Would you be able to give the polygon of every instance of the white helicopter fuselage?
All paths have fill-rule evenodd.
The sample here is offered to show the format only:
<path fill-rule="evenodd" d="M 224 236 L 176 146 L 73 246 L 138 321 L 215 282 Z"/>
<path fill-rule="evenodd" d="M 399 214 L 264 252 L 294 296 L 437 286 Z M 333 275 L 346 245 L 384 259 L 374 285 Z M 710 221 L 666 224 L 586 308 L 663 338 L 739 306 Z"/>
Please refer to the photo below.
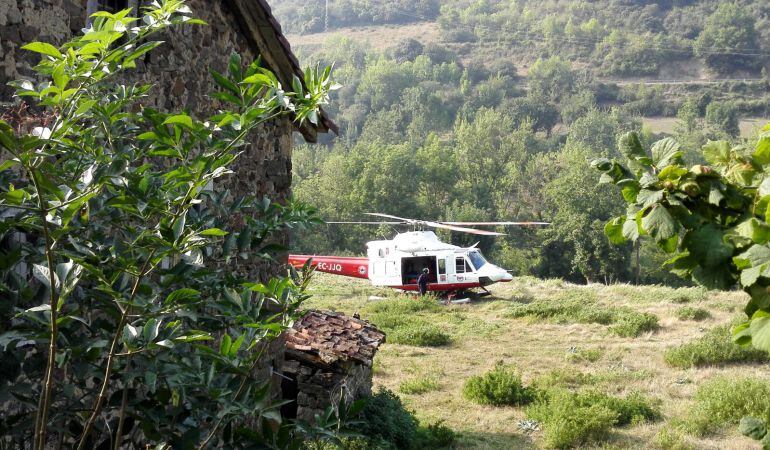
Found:
<path fill-rule="evenodd" d="M 488 262 L 476 247 L 464 248 L 440 241 L 433 231 L 414 231 L 398 234 L 391 240 L 372 241 L 367 243 L 368 267 L 368 277 L 374 286 L 384 286 L 406 290 L 417 290 L 417 278 L 423 269 L 428 268 L 429 283 L 428 288 L 431 291 L 454 291 L 487 286 L 494 283 L 511 281 L 512 277 L 507 271 Z"/>

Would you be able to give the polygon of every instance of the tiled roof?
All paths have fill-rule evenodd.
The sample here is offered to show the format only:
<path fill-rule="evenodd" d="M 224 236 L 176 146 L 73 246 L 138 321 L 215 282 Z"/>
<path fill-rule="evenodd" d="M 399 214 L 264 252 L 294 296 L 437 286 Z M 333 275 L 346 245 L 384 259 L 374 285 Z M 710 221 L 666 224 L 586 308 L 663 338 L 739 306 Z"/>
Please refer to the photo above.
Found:
<path fill-rule="evenodd" d="M 377 349 L 385 340 L 385 334 L 367 322 L 332 311 L 309 311 L 287 332 L 286 339 L 288 350 L 303 353 L 328 365 L 350 361 L 370 366 Z"/>

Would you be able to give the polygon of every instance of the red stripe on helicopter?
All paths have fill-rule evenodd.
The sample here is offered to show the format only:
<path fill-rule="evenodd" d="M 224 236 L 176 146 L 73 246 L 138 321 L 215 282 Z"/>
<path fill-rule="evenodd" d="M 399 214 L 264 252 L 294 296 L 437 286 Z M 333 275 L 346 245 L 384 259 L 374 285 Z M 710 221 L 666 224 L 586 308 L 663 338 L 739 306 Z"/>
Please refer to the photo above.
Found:
<path fill-rule="evenodd" d="M 469 289 L 483 286 L 481 284 L 476 282 L 470 283 L 428 283 L 428 291 L 451 291 Z M 418 286 L 415 284 L 408 285 L 392 286 L 386 286 L 388 287 L 408 291 L 418 291 Z"/>
<path fill-rule="evenodd" d="M 349 257 L 327 256 L 301 255 L 289 255 L 288 263 L 296 268 L 301 268 L 307 261 L 312 259 L 312 265 L 317 271 L 345 276 L 357 278 L 368 279 L 368 258 L 364 257 Z"/>

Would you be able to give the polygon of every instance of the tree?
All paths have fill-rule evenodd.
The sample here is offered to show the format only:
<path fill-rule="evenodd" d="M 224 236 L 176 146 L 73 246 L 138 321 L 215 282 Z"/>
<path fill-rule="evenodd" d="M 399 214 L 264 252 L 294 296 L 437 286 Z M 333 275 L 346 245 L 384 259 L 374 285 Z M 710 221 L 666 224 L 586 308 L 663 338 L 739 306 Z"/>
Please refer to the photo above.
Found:
<path fill-rule="evenodd" d="M 305 298 L 310 269 L 261 283 L 240 276 L 232 267 L 238 258 L 265 258 L 282 249 L 268 240 L 275 232 L 316 221 L 311 208 L 292 202 L 282 205 L 255 198 L 234 199 L 211 188 L 219 178 L 229 173 L 252 130 L 269 119 L 291 115 L 298 121 L 316 121 L 331 88 L 330 69 L 306 71 L 304 87 L 297 77 L 293 92 L 285 91 L 274 74 L 256 62 L 244 65 L 236 53 L 230 58 L 228 74 L 211 73 L 221 90 L 213 95 L 224 109 L 203 121 L 183 113 L 165 113 L 141 106 L 152 86 L 118 84 L 116 75 L 136 67 L 135 60 L 163 43 L 152 39 L 171 25 L 199 24 L 182 0 L 166 0 L 147 7 L 141 20 L 129 17 L 130 9 L 114 13 L 99 12 L 86 32 L 60 47 L 36 41 L 22 48 L 42 56 L 35 69 L 42 82 L 16 81 L 16 95 L 33 101 L 32 109 L 16 108 L 0 119 L 0 149 L 12 156 L 0 163 L 0 291 L 7 315 L 0 317 L 0 345 L 3 349 L 0 396 L 11 403 L 0 419 L 4 444 L 21 447 L 116 448 L 152 445 L 190 448 L 297 445 L 304 433 L 284 423 L 281 434 L 273 437 L 253 429 L 267 419 L 280 426 L 279 405 L 271 404 L 268 380 L 254 371 L 273 340 L 289 325 Z"/>
<path fill-rule="evenodd" d="M 706 109 L 705 119 L 707 124 L 719 135 L 730 137 L 737 137 L 740 133 L 738 111 L 736 105 L 732 102 L 710 102 Z"/>
<path fill-rule="evenodd" d="M 757 51 L 757 33 L 755 29 L 755 19 L 747 10 L 735 3 L 720 3 L 714 12 L 708 19 L 704 28 L 696 40 L 694 47 L 695 53 L 712 69 L 718 72 L 727 73 L 736 69 L 756 69 L 759 62 L 758 58 L 750 54 Z"/>
<path fill-rule="evenodd" d="M 535 98 L 540 98 L 549 101 L 555 101 L 571 93 L 574 82 L 574 76 L 571 70 L 570 64 L 558 57 L 554 56 L 547 59 L 538 59 L 531 67 L 528 74 L 528 80 L 529 94 Z"/>

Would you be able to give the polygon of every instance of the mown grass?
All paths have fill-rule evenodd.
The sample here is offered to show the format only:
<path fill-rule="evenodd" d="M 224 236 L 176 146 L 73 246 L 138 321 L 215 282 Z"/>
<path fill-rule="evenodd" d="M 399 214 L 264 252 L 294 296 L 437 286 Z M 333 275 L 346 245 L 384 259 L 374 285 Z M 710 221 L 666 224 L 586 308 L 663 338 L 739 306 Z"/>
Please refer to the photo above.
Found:
<path fill-rule="evenodd" d="M 750 347 L 739 346 L 733 342 L 729 325 L 724 325 L 712 329 L 702 336 L 682 345 L 669 348 L 664 355 L 665 362 L 673 367 L 682 368 L 699 367 L 711 365 L 721 365 L 737 363 L 754 363 L 770 361 L 770 355 L 766 352 Z"/>
<path fill-rule="evenodd" d="M 719 376 L 709 380 L 700 386 L 694 396 L 695 404 L 684 424 L 686 430 L 700 436 L 716 433 L 728 425 L 737 425 L 743 416 L 766 417 L 770 412 L 770 381 L 763 379 L 750 377 Z"/>
<path fill-rule="evenodd" d="M 507 315 L 511 317 L 530 317 L 542 320 L 549 320 L 558 323 L 595 323 L 609 326 L 609 331 L 621 337 L 635 337 L 645 332 L 653 331 L 658 328 L 658 317 L 652 314 L 644 312 L 639 312 L 627 307 L 614 307 L 606 306 L 598 302 L 593 292 L 582 290 L 563 292 L 553 298 L 542 298 L 523 304 L 519 303 L 512 306 Z"/>

